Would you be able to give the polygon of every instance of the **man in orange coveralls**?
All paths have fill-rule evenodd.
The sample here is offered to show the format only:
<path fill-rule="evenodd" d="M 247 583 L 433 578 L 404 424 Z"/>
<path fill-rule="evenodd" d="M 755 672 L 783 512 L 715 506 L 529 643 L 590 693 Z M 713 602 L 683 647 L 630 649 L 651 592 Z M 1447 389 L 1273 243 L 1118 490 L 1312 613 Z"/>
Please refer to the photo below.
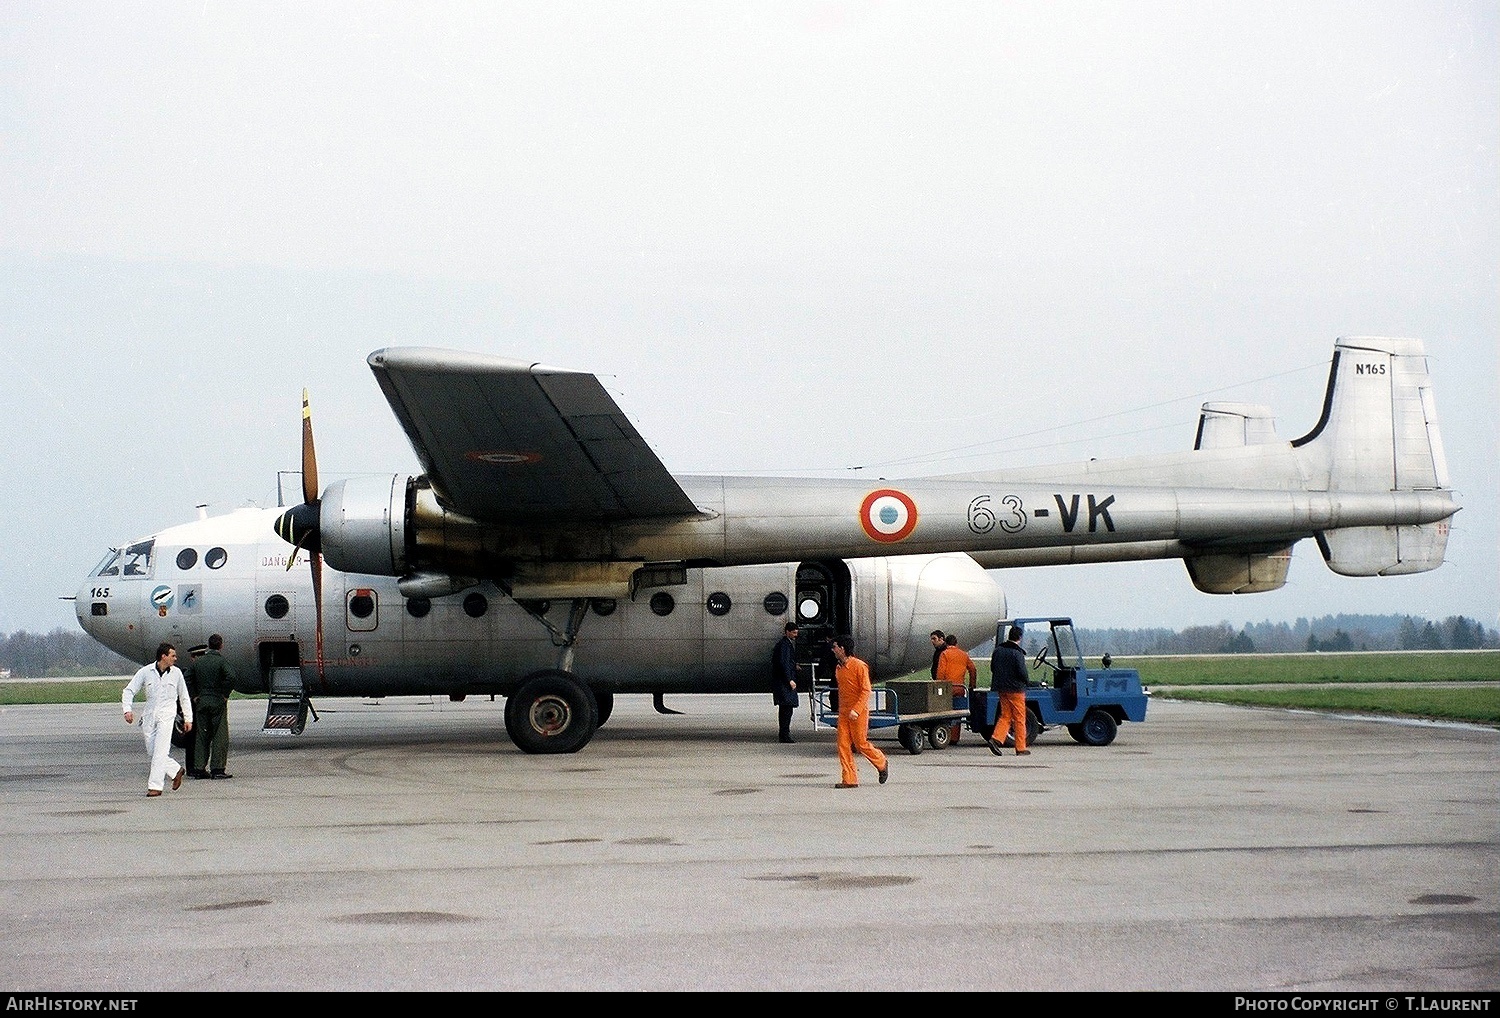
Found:
<path fill-rule="evenodd" d="M 959 703 L 961 697 L 965 697 L 977 679 L 977 669 L 970 656 L 957 645 L 957 637 L 953 634 L 947 634 L 944 638 L 945 648 L 938 661 L 935 678 L 940 681 L 946 681 L 951 684 L 953 703 Z M 958 742 L 963 726 L 956 724 L 950 727 L 950 742 Z"/>
<path fill-rule="evenodd" d="M 889 774 L 888 761 L 884 753 L 870 743 L 868 737 L 869 711 L 872 689 L 869 669 L 865 662 L 853 656 L 852 640 L 846 636 L 836 636 L 832 642 L 832 649 L 837 661 L 836 676 L 839 700 L 839 712 L 837 726 L 837 743 L 842 780 L 833 787 L 842 789 L 858 787 L 858 776 L 854 752 L 858 752 L 876 766 L 881 784 L 886 782 Z"/>

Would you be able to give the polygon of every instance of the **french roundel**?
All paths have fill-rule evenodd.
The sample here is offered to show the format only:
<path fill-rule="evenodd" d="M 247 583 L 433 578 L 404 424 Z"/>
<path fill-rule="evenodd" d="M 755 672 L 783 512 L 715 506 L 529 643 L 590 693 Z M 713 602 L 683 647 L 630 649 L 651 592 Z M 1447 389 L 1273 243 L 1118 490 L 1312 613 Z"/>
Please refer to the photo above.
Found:
<path fill-rule="evenodd" d="M 880 543 L 893 543 L 903 540 L 911 534 L 918 522 L 918 511 L 914 502 L 906 493 L 893 489 L 879 489 L 868 494 L 861 505 L 860 516 L 861 526 L 870 538 Z"/>

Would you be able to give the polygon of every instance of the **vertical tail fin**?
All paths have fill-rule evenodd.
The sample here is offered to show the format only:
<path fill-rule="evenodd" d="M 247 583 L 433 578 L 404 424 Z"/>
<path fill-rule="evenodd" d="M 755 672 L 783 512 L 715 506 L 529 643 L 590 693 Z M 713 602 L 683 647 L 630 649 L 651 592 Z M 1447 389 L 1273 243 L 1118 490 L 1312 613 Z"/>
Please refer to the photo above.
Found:
<path fill-rule="evenodd" d="M 1369 493 L 1447 489 L 1449 482 L 1425 352 L 1420 340 L 1364 337 L 1340 339 L 1336 345 L 1321 419 L 1309 434 L 1291 442 L 1300 451 L 1310 490 Z M 1447 520 L 1420 526 L 1346 528 L 1322 532 L 1317 540 L 1330 569 L 1345 575 L 1389 575 L 1427 571 L 1442 564 L 1449 526 Z"/>

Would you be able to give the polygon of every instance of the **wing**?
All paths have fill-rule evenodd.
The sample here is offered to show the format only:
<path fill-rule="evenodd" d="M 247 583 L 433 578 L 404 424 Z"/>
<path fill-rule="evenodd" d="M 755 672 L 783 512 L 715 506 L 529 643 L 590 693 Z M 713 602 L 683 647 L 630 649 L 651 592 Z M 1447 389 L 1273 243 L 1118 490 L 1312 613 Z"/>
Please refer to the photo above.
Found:
<path fill-rule="evenodd" d="M 444 507 L 485 522 L 566 521 L 606 521 L 695 514 L 699 511 L 593 375 L 481 354 L 421 348 L 387 348 L 370 354 L 369 364 Z"/>

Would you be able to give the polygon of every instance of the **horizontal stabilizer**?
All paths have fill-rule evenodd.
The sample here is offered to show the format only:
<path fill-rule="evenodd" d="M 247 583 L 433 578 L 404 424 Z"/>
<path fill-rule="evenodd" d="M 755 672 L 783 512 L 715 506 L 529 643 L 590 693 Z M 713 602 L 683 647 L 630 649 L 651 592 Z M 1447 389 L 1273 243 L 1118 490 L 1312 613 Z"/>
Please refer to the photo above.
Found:
<path fill-rule="evenodd" d="M 1330 569 L 1343 576 L 1385 576 L 1410 574 L 1432 570 L 1443 563 L 1450 525 L 1448 519 L 1422 525 L 1349 528 L 1319 533 L 1318 544 Z"/>

